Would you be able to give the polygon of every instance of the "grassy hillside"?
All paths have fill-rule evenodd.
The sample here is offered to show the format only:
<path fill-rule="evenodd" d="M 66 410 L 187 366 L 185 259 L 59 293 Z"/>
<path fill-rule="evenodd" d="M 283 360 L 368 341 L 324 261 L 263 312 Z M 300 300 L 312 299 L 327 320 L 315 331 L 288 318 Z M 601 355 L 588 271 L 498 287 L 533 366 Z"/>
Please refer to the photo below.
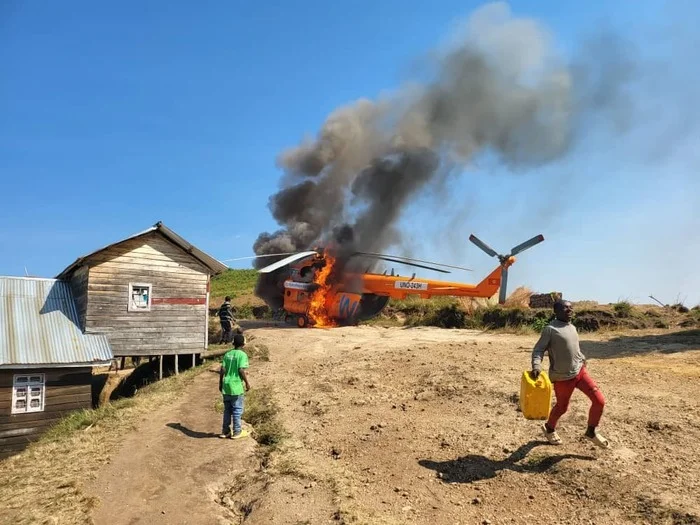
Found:
<path fill-rule="evenodd" d="M 257 280 L 257 272 L 253 269 L 231 269 L 211 279 L 211 296 L 212 304 L 216 305 L 220 304 L 225 296 L 231 296 L 235 304 L 244 304 L 246 300 L 251 303 L 257 304 L 260 302 L 254 295 L 254 291 Z"/>

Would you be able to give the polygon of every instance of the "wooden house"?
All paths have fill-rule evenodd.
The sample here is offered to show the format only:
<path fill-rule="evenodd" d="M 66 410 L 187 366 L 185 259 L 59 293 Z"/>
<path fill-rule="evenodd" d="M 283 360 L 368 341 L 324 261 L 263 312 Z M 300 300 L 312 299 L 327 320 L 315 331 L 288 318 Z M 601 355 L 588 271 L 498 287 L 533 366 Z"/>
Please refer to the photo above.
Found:
<path fill-rule="evenodd" d="M 92 407 L 92 367 L 109 365 L 113 357 L 107 338 L 103 335 L 84 335 L 79 326 L 78 314 L 69 285 L 59 280 L 0 276 L 0 458 L 16 453 L 38 438 L 51 425 L 68 412 Z"/>
<path fill-rule="evenodd" d="M 57 276 L 69 283 L 75 297 L 81 326 L 85 333 L 103 333 L 107 335 L 114 355 L 120 357 L 160 356 L 162 377 L 162 355 L 174 355 L 176 373 L 178 356 L 190 354 L 194 363 L 195 355 L 204 352 L 208 345 L 208 311 L 210 280 L 212 276 L 227 270 L 227 266 L 201 251 L 159 222 L 147 230 L 105 247 L 78 259 Z"/>

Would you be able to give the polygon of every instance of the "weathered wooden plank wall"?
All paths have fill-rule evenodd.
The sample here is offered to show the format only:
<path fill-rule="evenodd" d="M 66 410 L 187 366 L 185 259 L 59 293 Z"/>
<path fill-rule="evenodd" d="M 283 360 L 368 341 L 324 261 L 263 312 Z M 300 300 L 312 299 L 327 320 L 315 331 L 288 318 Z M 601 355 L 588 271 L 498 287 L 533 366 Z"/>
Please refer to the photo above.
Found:
<path fill-rule="evenodd" d="M 92 407 L 92 373 L 90 368 L 48 368 L 31 370 L 21 369 L 0 371 L 0 459 L 22 450 L 30 443 L 37 440 L 47 429 L 65 415 L 77 409 L 88 409 Z M 13 378 L 15 374 L 30 374 L 41 373 L 46 374 L 46 385 L 44 411 L 11 415 L 12 390 Z"/>
<path fill-rule="evenodd" d="M 201 353 L 206 348 L 206 329 L 208 312 L 206 306 L 208 270 L 194 258 L 156 232 L 149 235 L 127 241 L 91 257 L 88 284 L 88 296 L 85 328 L 87 333 L 105 333 L 109 337 L 114 356 L 124 356 Z M 129 283 L 144 283 L 152 285 L 152 303 L 150 311 L 132 312 L 128 311 Z"/>
<path fill-rule="evenodd" d="M 85 330 L 85 326 L 88 297 L 88 267 L 84 265 L 75 270 L 71 276 L 70 280 L 70 284 L 79 319 L 81 329 Z"/>

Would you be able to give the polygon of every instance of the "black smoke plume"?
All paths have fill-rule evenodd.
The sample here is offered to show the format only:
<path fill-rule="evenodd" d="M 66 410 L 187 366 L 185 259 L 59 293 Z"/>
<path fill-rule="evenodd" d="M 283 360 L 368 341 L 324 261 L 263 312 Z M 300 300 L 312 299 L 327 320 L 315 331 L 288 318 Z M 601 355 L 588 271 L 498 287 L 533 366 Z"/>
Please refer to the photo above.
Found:
<path fill-rule="evenodd" d="M 489 153 L 514 170 L 542 165 L 566 155 L 575 139 L 581 116 L 593 111 L 603 112 L 622 101 L 626 75 L 610 75 L 616 55 L 610 41 L 605 47 L 587 46 L 605 57 L 568 63 L 556 54 L 547 30 L 534 20 L 513 17 L 505 3 L 492 3 L 474 12 L 457 39 L 445 51 L 433 53 L 429 81 L 407 87 L 375 101 L 361 99 L 330 114 L 317 136 L 281 153 L 277 162 L 284 172 L 283 188 L 270 198 L 269 207 L 281 230 L 260 234 L 253 247 L 256 255 L 300 251 L 332 241 L 347 250 L 378 251 L 400 244 L 401 238 L 397 224 L 405 207 L 422 192 L 442 186 L 453 174 L 469 166 L 480 154 Z M 275 283 L 275 277 L 261 281 L 257 292 L 263 295 L 267 285 Z M 275 258 L 256 258 L 257 269 L 271 263 Z M 340 231 L 346 232 L 343 238 L 332 238 Z M 599 65 L 604 68 L 601 72 L 592 71 Z"/>

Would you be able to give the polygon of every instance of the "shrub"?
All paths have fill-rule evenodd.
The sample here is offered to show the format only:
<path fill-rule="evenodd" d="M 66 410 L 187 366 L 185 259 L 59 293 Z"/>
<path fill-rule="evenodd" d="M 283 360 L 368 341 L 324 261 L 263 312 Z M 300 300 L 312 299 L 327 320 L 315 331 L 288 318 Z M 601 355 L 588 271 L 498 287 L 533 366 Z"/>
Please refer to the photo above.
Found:
<path fill-rule="evenodd" d="M 549 324 L 550 320 L 549 318 L 543 317 L 535 317 L 535 318 L 530 325 L 533 330 L 537 332 L 542 332 L 543 329 Z"/>
<path fill-rule="evenodd" d="M 684 305 L 679 303 L 672 305 L 672 309 L 680 313 L 689 313 L 690 309 Z"/>
<path fill-rule="evenodd" d="M 495 328 L 514 327 L 530 324 L 531 318 L 528 311 L 522 308 L 506 308 L 495 306 L 484 310 L 482 314 L 482 322 L 485 327 Z"/>
<path fill-rule="evenodd" d="M 465 328 L 468 323 L 468 317 L 465 311 L 455 304 L 452 304 L 441 308 L 429 316 L 426 324 L 443 328 Z"/>
<path fill-rule="evenodd" d="M 253 306 L 248 303 L 241 306 L 236 307 L 234 316 L 238 319 L 253 319 L 254 317 Z"/>
<path fill-rule="evenodd" d="M 618 318 L 625 318 L 630 316 L 632 312 L 632 305 L 627 301 L 621 301 L 614 304 L 613 309 Z"/>

